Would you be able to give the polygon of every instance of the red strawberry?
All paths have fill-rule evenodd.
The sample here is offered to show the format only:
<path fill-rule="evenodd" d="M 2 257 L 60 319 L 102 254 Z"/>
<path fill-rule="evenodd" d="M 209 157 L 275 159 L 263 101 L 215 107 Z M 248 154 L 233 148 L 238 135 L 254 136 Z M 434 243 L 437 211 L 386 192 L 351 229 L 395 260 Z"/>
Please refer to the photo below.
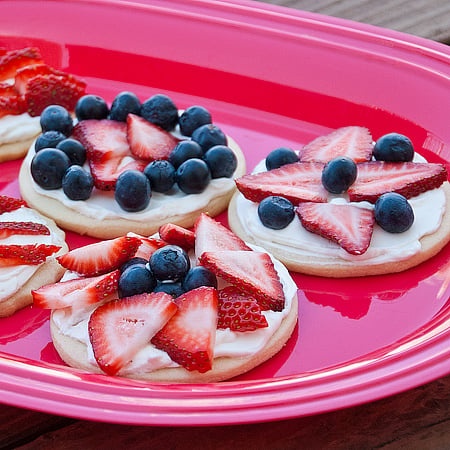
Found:
<path fill-rule="evenodd" d="M 5 53 L 0 59 L 0 82 L 8 79 L 14 78 L 17 71 L 21 68 L 30 65 L 43 63 L 41 56 L 37 48 L 28 47 L 21 49 L 17 50 L 13 50 Z"/>
<path fill-rule="evenodd" d="M 64 106 L 68 111 L 73 111 L 79 98 L 85 94 L 86 84 L 71 75 L 62 73 L 61 75 L 52 74 L 46 75 L 37 75 L 29 80 L 26 87 L 25 100 L 27 104 L 27 111 L 32 116 L 39 116 L 46 107 L 54 104 Z"/>
<path fill-rule="evenodd" d="M 0 195 L 0 214 L 6 212 L 10 212 L 20 208 L 20 207 L 25 206 L 26 206 L 26 202 L 22 200 L 11 197 L 4 195 Z"/>
<path fill-rule="evenodd" d="M 78 140 L 86 147 L 88 160 L 95 185 L 99 190 L 114 190 L 115 184 L 119 175 L 126 170 L 131 169 L 135 169 L 143 171 L 147 163 L 143 161 L 134 159 L 129 146 L 126 133 L 127 128 L 125 123 L 121 122 L 104 119 L 105 120 L 85 120 L 77 124 L 74 128 L 73 137 Z"/>
<path fill-rule="evenodd" d="M 19 115 L 26 112 L 26 104 L 23 98 L 19 96 L 5 96 L 0 98 L 0 118 L 9 115 Z"/>
<path fill-rule="evenodd" d="M 373 231 L 375 221 L 373 211 L 349 204 L 317 203 L 306 202 L 297 207 L 296 212 L 299 217 L 303 227 L 309 231 L 335 242 L 349 253 L 357 255 L 364 254 L 369 246 Z"/>
<path fill-rule="evenodd" d="M 170 223 L 162 225 L 159 229 L 160 238 L 168 244 L 177 245 L 187 250 L 193 248 L 195 244 L 195 233 L 192 231 L 178 225 Z"/>
<path fill-rule="evenodd" d="M 130 113 L 127 118 L 127 132 L 128 140 L 132 154 L 136 157 L 148 161 L 167 159 L 172 151 L 179 141 L 178 139 L 166 131 L 141 117 Z"/>
<path fill-rule="evenodd" d="M 251 251 L 219 251 L 213 252 L 205 251 L 200 258 L 200 264 L 212 271 L 217 276 L 232 284 L 256 298 L 262 309 L 267 310 L 280 311 L 284 309 L 285 299 L 283 288 L 270 256 L 266 253 Z"/>
<path fill-rule="evenodd" d="M 304 162 L 285 165 L 279 168 L 264 172 L 243 176 L 235 181 L 239 190 L 246 198 L 254 202 L 259 202 L 268 196 L 279 195 L 289 199 L 292 203 L 296 205 L 304 201 L 327 202 L 327 193 L 322 184 L 321 178 L 324 165 L 323 163 Z"/>
<path fill-rule="evenodd" d="M 118 238 L 102 241 L 72 250 L 56 259 L 66 269 L 77 272 L 81 275 L 90 276 L 102 274 L 109 272 L 118 268 L 126 261 L 134 256 L 141 242 L 138 238 L 134 237 L 123 236 Z"/>
<path fill-rule="evenodd" d="M 0 267 L 5 267 L 21 265 L 38 265 L 44 262 L 48 256 L 50 256 L 60 250 L 60 246 L 41 244 L 20 245 L 12 244 L 10 245 L 0 245 Z"/>
<path fill-rule="evenodd" d="M 46 309 L 60 309 L 68 307 L 80 308 L 97 303 L 109 298 L 117 292 L 118 288 L 118 282 L 121 272 L 117 270 L 113 272 L 95 277 L 81 278 L 74 279 L 67 281 L 46 285 L 36 290 L 32 291 L 33 301 L 34 305 Z"/>
<path fill-rule="evenodd" d="M 4 239 L 10 236 L 15 235 L 49 235 L 50 233 L 49 229 L 44 225 L 39 223 L 29 222 L 0 222 L 0 239 Z"/>
<path fill-rule="evenodd" d="M 0 97 L 17 97 L 18 95 L 18 91 L 17 91 L 15 86 L 14 85 L 4 84 L 0 83 Z"/>
<path fill-rule="evenodd" d="M 153 253 L 158 249 L 167 245 L 165 242 L 159 239 L 151 237 L 147 238 L 139 235 L 132 232 L 128 232 L 126 236 L 134 237 L 138 238 L 141 242 L 134 256 L 143 258 L 148 260 Z"/>
<path fill-rule="evenodd" d="M 229 328 L 233 331 L 243 332 L 248 331 L 253 331 L 259 328 L 263 328 L 269 326 L 265 317 L 262 313 L 260 306 L 255 298 L 232 286 L 228 286 L 219 292 L 219 302 L 218 323 L 217 328 Z"/>
<path fill-rule="evenodd" d="M 357 202 L 366 200 L 374 204 L 379 196 L 387 192 L 396 192 L 408 198 L 416 196 L 424 192 L 438 187 L 447 180 L 447 171 L 444 165 L 431 163 L 421 163 L 407 162 L 403 163 L 393 162 L 369 162 L 358 164 L 358 173 L 356 181 L 348 190 L 348 194 L 351 201 Z"/>
<path fill-rule="evenodd" d="M 28 81 L 37 76 L 45 76 L 50 74 L 61 75 L 65 75 L 64 73 L 56 70 L 47 65 L 42 63 L 43 64 L 38 64 L 26 66 L 18 70 L 15 75 L 15 88 L 18 93 L 24 96 L 27 90 Z"/>
<path fill-rule="evenodd" d="M 89 336 L 95 358 L 100 368 L 109 375 L 114 375 L 122 368 L 128 364 L 141 349 L 149 343 L 151 339 L 167 322 L 177 312 L 177 307 L 168 294 L 162 293 L 146 293 L 112 301 L 99 306 L 91 315 L 88 326 Z"/>
<path fill-rule="evenodd" d="M 213 354 L 218 316 L 218 295 L 216 289 L 209 287 L 201 287 L 190 291 L 178 297 L 175 301 L 178 307 L 178 311 L 154 337 L 151 341 L 153 345 L 167 353 L 171 359 L 189 371 L 197 370 L 202 373 L 212 369 Z"/>
<path fill-rule="evenodd" d="M 195 238 L 195 254 L 198 258 L 206 251 L 237 250 L 251 251 L 251 248 L 247 246 L 243 240 L 219 222 L 204 213 L 202 213 L 198 218 L 195 224 L 194 230 Z"/>
<path fill-rule="evenodd" d="M 329 134 L 324 136 L 320 136 L 302 148 L 299 156 L 301 161 L 321 162 L 325 163 L 337 156 L 346 156 L 354 160 L 356 163 L 370 160 L 372 155 L 373 141 L 371 134 L 367 128 L 356 126 L 349 126 L 340 128 Z"/>

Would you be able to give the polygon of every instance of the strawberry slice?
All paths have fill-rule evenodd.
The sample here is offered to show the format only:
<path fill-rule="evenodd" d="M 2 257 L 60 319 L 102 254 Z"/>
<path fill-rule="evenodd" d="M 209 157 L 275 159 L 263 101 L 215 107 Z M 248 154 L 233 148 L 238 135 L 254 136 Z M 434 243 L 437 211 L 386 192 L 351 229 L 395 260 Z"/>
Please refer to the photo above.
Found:
<path fill-rule="evenodd" d="M 25 99 L 28 113 L 32 116 L 39 116 L 44 109 L 50 105 L 59 105 L 65 107 L 68 111 L 73 111 L 79 98 L 85 94 L 86 84 L 82 81 L 69 74 L 61 73 L 60 74 L 38 75 L 32 78 L 27 82 L 25 95 Z"/>
<path fill-rule="evenodd" d="M 167 243 L 170 244 L 179 246 L 186 250 L 194 248 L 195 242 L 195 233 L 192 231 L 178 225 L 169 223 L 162 225 L 159 229 L 159 234 L 161 239 Z"/>
<path fill-rule="evenodd" d="M 43 244 L 20 245 L 12 244 L 10 245 L 0 245 L 0 267 L 5 267 L 21 265 L 38 265 L 44 262 L 48 256 L 52 255 L 62 248 L 59 246 Z"/>
<path fill-rule="evenodd" d="M 179 310 L 151 340 L 152 344 L 167 353 L 171 359 L 189 371 L 197 371 L 204 373 L 212 368 L 213 354 L 218 316 L 218 295 L 216 289 L 209 287 L 199 287 L 180 296 L 175 300 Z"/>
<path fill-rule="evenodd" d="M 127 128 L 126 123 L 104 119 L 102 120 L 85 120 L 77 124 L 74 128 L 73 137 L 81 142 L 85 147 L 87 151 L 87 157 L 95 186 L 101 190 L 114 190 L 115 184 L 119 175 L 126 170 L 133 169 L 143 171 L 147 164 L 145 161 L 135 159 L 131 153 L 127 138 Z"/>
<path fill-rule="evenodd" d="M 16 89 L 13 85 L 0 85 L 0 117 L 8 115 L 18 115 L 26 112 L 26 105 L 25 101 L 22 96 L 20 96 Z"/>
<path fill-rule="evenodd" d="M 219 291 L 219 300 L 218 323 L 217 328 L 222 329 L 229 328 L 233 331 L 244 332 L 249 331 L 253 331 L 259 328 L 269 327 L 267 321 L 261 310 L 260 306 L 255 298 L 249 295 L 233 286 L 229 286 Z"/>
<path fill-rule="evenodd" d="M 372 156 L 373 142 L 372 136 L 367 128 L 356 126 L 349 126 L 340 128 L 327 135 L 321 136 L 315 139 L 301 149 L 299 157 L 301 161 L 321 162 L 325 163 L 338 156 L 346 156 L 354 160 L 356 163 L 370 160 Z"/>
<path fill-rule="evenodd" d="M 263 310 L 283 311 L 285 302 L 285 298 L 282 285 L 273 263 L 270 257 L 267 253 L 252 251 L 219 251 L 213 252 L 205 251 L 200 258 L 200 264 L 212 271 L 217 276 L 255 297 Z"/>
<path fill-rule="evenodd" d="M 0 195 L 0 214 L 13 211 L 23 206 L 26 206 L 26 201 L 4 195 Z"/>
<path fill-rule="evenodd" d="M 82 308 L 99 302 L 108 299 L 118 291 L 118 282 L 121 272 L 117 270 L 113 272 L 95 277 L 79 278 L 47 285 L 41 287 L 32 291 L 33 302 L 35 306 L 45 309 L 60 309 L 68 307 Z"/>
<path fill-rule="evenodd" d="M 0 59 L 0 81 L 8 80 L 15 77 L 16 72 L 21 68 L 30 65 L 43 63 L 39 50 L 36 48 L 30 47 L 21 49 L 9 51 L 4 54 Z"/>
<path fill-rule="evenodd" d="M 197 219 L 194 227 L 195 241 L 195 254 L 198 259 L 206 251 L 212 251 L 212 252 L 225 250 L 236 251 L 242 250 L 245 251 L 251 251 L 251 248 L 247 246 L 243 240 L 219 222 L 203 212 Z"/>
<path fill-rule="evenodd" d="M 304 162 L 288 164 L 276 169 L 251 175 L 246 175 L 236 180 L 236 183 L 239 190 L 249 201 L 258 202 L 269 196 L 275 195 L 282 196 L 288 199 L 295 205 L 304 201 L 327 202 L 327 193 L 322 184 L 321 177 L 324 163 Z"/>
<path fill-rule="evenodd" d="M 0 82 L 0 97 L 7 97 L 5 98 L 12 97 L 17 97 L 18 95 L 19 94 L 14 85 L 5 84 L 1 84 Z"/>
<path fill-rule="evenodd" d="M 4 239 L 10 236 L 15 235 L 49 235 L 50 233 L 49 229 L 43 224 L 32 222 L 0 222 L 0 239 Z"/>
<path fill-rule="evenodd" d="M 394 162 L 374 162 L 376 161 L 358 164 L 358 173 L 356 181 L 348 190 L 349 199 L 354 202 L 365 201 L 375 203 L 379 196 L 387 192 L 396 192 L 408 198 L 416 196 L 427 191 L 438 187 L 447 180 L 447 171 L 444 165 L 433 163 L 422 163 L 406 162 L 402 163 Z"/>
<path fill-rule="evenodd" d="M 163 247 L 167 245 L 167 243 L 159 239 L 152 237 L 147 238 L 133 232 L 129 232 L 126 236 L 134 237 L 138 238 L 141 242 L 134 256 L 135 257 L 140 257 L 148 260 L 153 253 L 158 249 Z"/>
<path fill-rule="evenodd" d="M 15 88 L 19 94 L 24 95 L 26 94 L 28 82 L 33 78 L 37 76 L 44 76 L 52 74 L 64 76 L 65 73 L 52 68 L 46 64 L 42 63 L 43 64 L 37 64 L 26 66 L 18 70 L 15 75 Z"/>
<path fill-rule="evenodd" d="M 118 238 L 102 241 L 72 250 L 65 254 L 58 257 L 57 260 L 63 267 L 69 270 L 74 271 L 81 275 L 92 276 L 106 273 L 118 268 L 126 261 L 134 256 L 141 243 L 139 239 L 135 237 L 124 236 Z"/>
<path fill-rule="evenodd" d="M 143 118 L 134 114 L 129 114 L 127 118 L 127 134 L 128 140 L 132 154 L 136 157 L 148 161 L 167 159 L 172 151 L 179 141 L 176 137 L 154 124 L 149 122 Z"/>
<path fill-rule="evenodd" d="M 146 293 L 112 301 L 99 306 L 91 315 L 88 326 L 89 338 L 93 348 L 94 356 L 100 368 L 109 375 L 114 375 L 131 361 L 139 351 L 149 343 L 151 338 L 158 332 L 177 311 L 177 307 L 168 294 L 162 293 Z"/>
<path fill-rule="evenodd" d="M 373 211 L 349 204 L 317 203 L 306 202 L 300 205 L 296 208 L 296 212 L 304 228 L 311 232 L 335 242 L 348 252 L 355 255 L 359 255 L 365 253 L 370 243 L 373 231 L 375 221 Z"/>

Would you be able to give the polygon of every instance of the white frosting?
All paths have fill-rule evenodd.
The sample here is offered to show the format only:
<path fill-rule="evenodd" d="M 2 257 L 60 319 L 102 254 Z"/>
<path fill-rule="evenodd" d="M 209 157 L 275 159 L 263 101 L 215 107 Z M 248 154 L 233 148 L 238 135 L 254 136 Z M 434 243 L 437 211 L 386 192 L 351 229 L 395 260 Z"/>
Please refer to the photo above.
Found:
<path fill-rule="evenodd" d="M 0 267 L 0 301 L 5 300 L 12 295 L 32 277 L 40 265 L 21 265 L 10 267 Z M 50 231 L 50 235 L 13 235 L 4 239 L 0 239 L 0 245 L 16 244 L 19 245 L 42 244 L 53 245 L 62 245 L 64 241 Z M 0 214 L 0 221 L 5 222 L 33 222 L 43 224 L 48 226 L 48 222 L 33 210 L 25 207 L 22 207 L 14 211 Z"/>
<path fill-rule="evenodd" d="M 237 199 L 237 216 L 244 230 L 263 246 L 268 244 L 281 250 L 286 248 L 292 254 L 302 258 L 313 256 L 323 257 L 327 264 L 344 260 L 349 261 L 369 261 L 373 263 L 383 263 L 404 260 L 419 252 L 421 248 L 420 239 L 426 235 L 434 233 L 440 226 L 445 210 L 446 199 L 443 189 L 439 188 L 424 193 L 409 200 L 414 212 L 415 220 L 410 229 L 402 233 L 388 233 L 376 224 L 368 251 L 361 255 L 353 255 L 347 252 L 337 244 L 329 240 L 304 229 L 297 215 L 287 227 L 281 230 L 273 230 L 264 226 L 259 219 L 257 211 L 258 204 L 248 200 L 240 193 Z M 345 195 L 340 196 L 330 195 L 329 201 L 335 203 L 344 203 L 349 201 Z M 255 169 L 254 173 L 265 171 L 265 162 L 261 161 Z M 373 208 L 373 205 L 367 202 L 353 203 L 351 204 L 366 208 Z M 416 154 L 414 161 L 426 162 L 424 158 Z"/>
<path fill-rule="evenodd" d="M 8 115 L 0 118 L 0 145 L 14 143 L 29 140 L 36 136 L 41 132 L 40 121 L 40 117 L 31 117 L 27 112 L 19 115 Z"/>

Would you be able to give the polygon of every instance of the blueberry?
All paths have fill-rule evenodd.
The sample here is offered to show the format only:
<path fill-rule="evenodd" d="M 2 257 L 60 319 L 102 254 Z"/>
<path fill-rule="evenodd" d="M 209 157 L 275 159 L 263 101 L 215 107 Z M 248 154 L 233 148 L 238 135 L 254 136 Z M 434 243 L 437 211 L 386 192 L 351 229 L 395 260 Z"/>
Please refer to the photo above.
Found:
<path fill-rule="evenodd" d="M 197 142 L 190 140 L 182 140 L 176 145 L 170 154 L 168 159 L 176 169 L 184 162 L 189 159 L 194 158 L 203 159 L 203 150 Z"/>
<path fill-rule="evenodd" d="M 164 292 L 170 295 L 174 298 L 178 297 L 186 292 L 183 288 L 181 283 L 179 282 L 160 282 L 162 283 L 158 283 L 156 287 L 154 288 L 153 292 Z"/>
<path fill-rule="evenodd" d="M 409 229 L 412 225 L 414 221 L 414 213 L 410 204 L 404 196 L 396 193 L 387 193 L 380 196 L 376 202 L 374 209 L 375 219 L 379 226 L 386 231 L 392 233 L 400 233 Z"/>
<path fill-rule="evenodd" d="M 59 131 L 51 130 L 43 133 L 38 136 L 35 142 L 35 151 L 37 152 L 45 148 L 56 148 L 57 144 L 67 138 L 65 134 L 64 134 Z"/>
<path fill-rule="evenodd" d="M 138 97 L 134 93 L 126 91 L 123 91 L 116 96 L 112 103 L 109 114 L 109 119 L 119 121 L 126 122 L 128 114 L 131 113 L 136 115 L 140 115 L 141 111 L 141 103 Z"/>
<path fill-rule="evenodd" d="M 157 280 L 162 281 L 180 281 L 185 277 L 190 268 L 190 260 L 186 253 L 181 247 L 174 245 L 167 245 L 155 251 L 150 257 L 149 264 L 152 273 L 153 273 Z"/>
<path fill-rule="evenodd" d="M 192 158 L 180 165 L 176 173 L 176 179 L 179 187 L 184 193 L 191 194 L 197 194 L 203 192 L 208 185 L 211 179 L 211 173 L 205 161 L 197 158 Z"/>
<path fill-rule="evenodd" d="M 175 169 L 172 164 L 168 161 L 164 160 L 156 160 L 149 163 L 144 169 L 144 173 L 149 180 L 152 191 L 164 193 L 168 192 L 174 185 L 175 183 L 176 174 Z"/>
<path fill-rule="evenodd" d="M 178 122 L 178 110 L 171 98 L 163 94 L 156 94 L 145 101 L 142 105 L 141 112 L 141 116 L 150 122 L 162 128 L 167 131 L 170 131 L 174 129 Z"/>
<path fill-rule="evenodd" d="M 212 123 L 211 113 L 205 108 L 201 106 L 191 106 L 186 109 L 181 115 L 179 119 L 180 130 L 183 135 L 187 136 L 191 136 L 195 129 L 196 129 L 203 125 Z"/>
<path fill-rule="evenodd" d="M 151 194 L 151 190 L 150 183 L 147 177 L 140 171 L 131 169 L 132 170 L 127 170 L 121 173 L 118 177 L 115 188 L 115 198 L 120 207 L 124 210 L 130 212 L 137 212 L 146 208 L 150 202 Z"/>
<path fill-rule="evenodd" d="M 330 160 L 324 167 L 322 173 L 322 183 L 326 190 L 335 194 L 340 194 L 346 191 L 354 182 L 357 176 L 357 167 L 354 161 L 350 158 L 343 156 L 339 156 Z"/>
<path fill-rule="evenodd" d="M 263 225 L 269 228 L 277 230 L 285 228 L 291 223 L 294 218 L 294 206 L 288 199 L 278 196 L 269 196 L 261 201 L 258 206 L 258 215 Z"/>
<path fill-rule="evenodd" d="M 91 94 L 88 94 L 81 97 L 78 101 L 75 108 L 75 112 L 76 116 L 79 121 L 91 119 L 101 120 L 107 118 L 109 111 L 106 101 L 100 96 Z"/>
<path fill-rule="evenodd" d="M 123 298 L 148 292 L 152 292 L 156 285 L 156 280 L 150 271 L 143 265 L 136 264 L 127 268 L 121 273 L 118 284 L 119 290 L 119 297 Z"/>
<path fill-rule="evenodd" d="M 275 169 L 283 166 L 284 165 L 294 163 L 299 161 L 299 158 L 295 151 L 290 148 L 286 147 L 281 147 L 272 151 L 267 155 L 265 163 L 267 170 Z"/>
<path fill-rule="evenodd" d="M 204 155 L 204 159 L 209 168 L 213 179 L 223 177 L 230 178 L 233 174 L 236 169 L 237 165 L 237 158 L 235 154 L 229 147 L 221 145 L 217 145 L 210 148 Z"/>
<path fill-rule="evenodd" d="M 412 143 L 408 137 L 397 133 L 390 133 L 379 138 L 375 144 L 373 151 L 373 155 L 376 160 L 394 162 L 405 162 L 412 161 L 414 156 L 414 148 Z"/>
<path fill-rule="evenodd" d="M 45 108 L 42 112 L 40 118 L 40 122 L 41 128 L 43 132 L 51 130 L 58 131 L 62 133 L 66 136 L 71 136 L 73 129 L 73 120 L 69 112 L 63 107 L 59 105 L 50 105 Z"/>
<path fill-rule="evenodd" d="M 35 182 L 41 187 L 48 190 L 61 188 L 63 176 L 71 164 L 68 156 L 63 151 L 56 149 L 47 148 L 36 153 L 31 162 L 31 174 Z"/>
<path fill-rule="evenodd" d="M 197 266 L 190 269 L 183 281 L 182 285 L 185 291 L 189 291 L 197 288 L 201 286 L 209 286 L 217 288 L 217 279 L 214 273 L 208 269 L 202 266 Z"/>
<path fill-rule="evenodd" d="M 94 186 L 94 182 L 91 173 L 85 170 L 80 165 L 71 165 L 66 171 L 62 180 L 62 185 L 63 191 L 68 198 L 72 200 L 87 200 L 91 195 Z"/>
<path fill-rule="evenodd" d="M 148 262 L 148 260 L 142 257 L 134 257 L 122 264 L 122 265 L 120 268 L 121 273 L 122 273 L 129 267 L 136 265 L 146 266 L 146 265 Z"/>
<path fill-rule="evenodd" d="M 207 124 L 201 126 L 195 130 L 192 134 L 192 139 L 199 144 L 202 148 L 204 153 L 212 147 L 216 145 L 227 145 L 227 138 L 223 131 L 217 126 L 213 124 Z"/>
<path fill-rule="evenodd" d="M 84 146 L 79 141 L 72 138 L 68 138 L 59 142 L 55 147 L 66 153 L 70 159 L 72 164 L 75 164 L 81 166 L 85 163 L 86 159 L 86 150 Z"/>

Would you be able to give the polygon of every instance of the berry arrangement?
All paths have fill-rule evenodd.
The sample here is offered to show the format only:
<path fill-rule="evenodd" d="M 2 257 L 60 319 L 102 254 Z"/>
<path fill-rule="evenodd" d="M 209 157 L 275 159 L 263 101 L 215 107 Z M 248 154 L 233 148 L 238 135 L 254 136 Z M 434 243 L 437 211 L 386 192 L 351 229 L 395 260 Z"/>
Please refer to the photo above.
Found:
<path fill-rule="evenodd" d="M 409 229 L 414 221 L 414 213 L 408 199 L 439 186 L 448 179 L 445 166 L 441 164 L 413 162 L 414 146 L 407 137 L 397 133 L 391 133 L 383 136 L 374 144 L 369 129 L 351 125 L 320 137 L 303 147 L 298 153 L 289 148 L 284 147 L 274 150 L 267 156 L 265 164 L 268 171 L 244 176 L 236 180 L 237 188 L 247 199 L 258 203 L 258 216 L 264 226 L 276 230 L 286 228 L 297 216 L 305 229 L 335 242 L 351 254 L 360 255 L 368 250 L 375 223 L 388 233 L 401 233 Z M 328 203 L 329 195 L 346 195 L 351 203 Z M 355 203 L 364 201 L 374 204 L 373 209 L 359 207 Z"/>
<path fill-rule="evenodd" d="M 204 191 L 212 179 L 232 176 L 237 166 L 236 154 L 227 146 L 227 137 L 219 127 L 213 124 L 209 111 L 200 106 L 191 106 L 180 114 L 172 99 L 162 94 L 154 95 L 142 103 L 133 92 L 123 91 L 116 96 L 110 107 L 102 97 L 90 94 L 82 96 L 75 105 L 76 122 L 74 126 L 70 111 L 58 105 L 51 105 L 43 110 L 40 119 L 42 134 L 36 139 L 35 152 L 31 165 L 31 173 L 35 182 L 44 189 L 61 189 L 70 200 L 87 200 L 95 189 L 101 191 L 113 191 L 116 202 L 126 212 L 136 212 L 144 210 L 150 203 L 152 192 L 167 194 L 179 190 L 186 194 L 197 194 Z M 183 138 L 176 137 L 174 131 L 177 126 Z"/>
<path fill-rule="evenodd" d="M 263 310 L 283 311 L 285 303 L 283 288 L 269 254 L 252 250 L 236 235 L 214 219 L 202 213 L 197 220 L 193 231 L 173 224 L 162 225 L 158 238 L 154 237 L 147 238 L 131 233 L 125 236 L 88 245 L 71 251 L 57 258 L 63 267 L 78 274 L 79 278 L 44 286 L 32 292 L 34 304 L 42 308 L 56 309 L 67 308 L 96 308 L 89 320 L 89 336 L 98 365 L 107 374 L 114 375 L 131 361 L 136 353 L 150 342 L 156 347 L 166 352 L 171 359 L 189 371 L 206 372 L 212 368 L 216 328 L 228 328 L 236 332 L 247 332 L 268 326 Z M 118 328 L 124 331 L 119 337 Z"/>

